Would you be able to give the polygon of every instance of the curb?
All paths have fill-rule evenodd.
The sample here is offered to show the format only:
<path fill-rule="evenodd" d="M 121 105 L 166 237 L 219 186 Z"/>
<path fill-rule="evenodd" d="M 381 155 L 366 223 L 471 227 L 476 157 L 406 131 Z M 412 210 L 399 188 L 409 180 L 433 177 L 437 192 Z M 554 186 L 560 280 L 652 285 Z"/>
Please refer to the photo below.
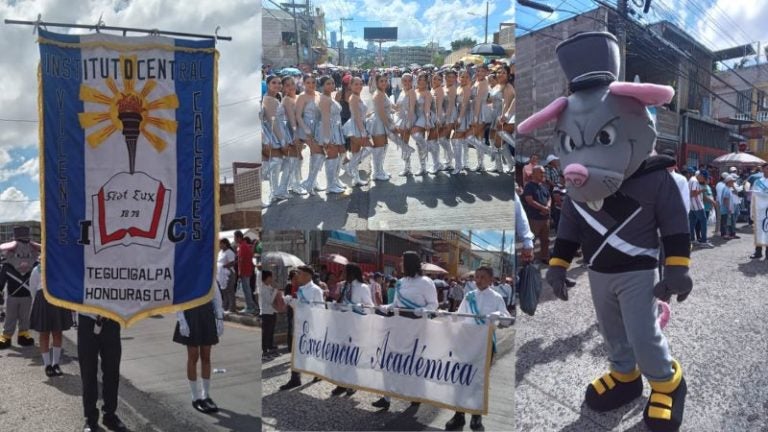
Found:
<path fill-rule="evenodd" d="M 228 321 L 248 326 L 257 327 L 261 327 L 261 322 L 259 316 L 249 315 L 243 315 L 232 313 L 224 315 L 224 321 Z"/>

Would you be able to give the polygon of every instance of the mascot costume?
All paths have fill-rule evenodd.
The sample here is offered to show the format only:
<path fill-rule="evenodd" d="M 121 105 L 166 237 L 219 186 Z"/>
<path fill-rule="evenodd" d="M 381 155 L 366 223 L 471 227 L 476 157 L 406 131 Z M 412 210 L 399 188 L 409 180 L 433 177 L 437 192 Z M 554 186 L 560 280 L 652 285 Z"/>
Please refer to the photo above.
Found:
<path fill-rule="evenodd" d="M 0 292 L 4 287 L 6 291 L 6 317 L 3 332 L 0 336 L 0 350 L 10 347 L 12 338 L 18 322 L 17 344 L 21 346 L 29 346 L 34 345 L 34 340 L 29 332 L 30 324 L 30 314 L 32 299 L 29 285 L 31 272 L 39 256 L 40 245 L 30 241 L 29 227 L 14 227 L 14 240 L 7 243 L 0 244 L 0 251 L 5 259 L 0 267 Z"/>
<path fill-rule="evenodd" d="M 652 391 L 644 410 L 644 421 L 652 431 L 675 431 L 682 423 L 686 391 L 682 368 L 671 356 L 667 341 L 657 321 L 657 298 L 666 302 L 673 294 L 682 302 L 691 291 L 689 235 L 687 217 L 679 190 L 667 169 L 676 163 L 669 157 L 653 156 L 656 137 L 655 127 L 646 107 L 668 104 L 675 93 L 672 87 L 616 81 L 619 70 L 619 47 L 616 38 L 609 32 L 578 33 L 557 46 L 556 53 L 570 84 L 570 96 L 561 97 L 519 125 L 518 132 L 526 134 L 556 119 L 554 146 L 563 165 L 567 191 L 553 252 L 546 278 L 558 299 L 569 300 L 565 285 L 566 271 L 580 246 L 583 250 L 597 319 L 609 353 L 610 371 L 587 386 L 585 398 L 588 406 L 597 411 L 606 411 L 618 408 L 641 396 L 643 391 L 642 375 L 648 380 Z M 655 283 L 660 241 L 666 256 L 662 281 Z"/>

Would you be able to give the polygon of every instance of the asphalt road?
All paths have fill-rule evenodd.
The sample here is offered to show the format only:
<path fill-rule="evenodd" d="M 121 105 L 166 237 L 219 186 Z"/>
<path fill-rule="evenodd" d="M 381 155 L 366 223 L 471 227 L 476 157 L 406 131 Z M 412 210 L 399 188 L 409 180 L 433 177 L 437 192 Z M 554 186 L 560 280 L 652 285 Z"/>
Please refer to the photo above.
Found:
<path fill-rule="evenodd" d="M 472 172 L 454 176 L 444 171 L 434 175 L 401 177 L 397 175 L 404 168 L 399 149 L 392 142 L 388 147 L 385 160 L 385 171 L 392 176 L 390 182 L 373 182 L 366 186 L 348 189 L 346 194 L 327 194 L 321 191 L 318 196 L 304 196 L 292 195 L 291 199 L 266 205 L 263 209 L 263 227 L 267 230 L 313 229 L 380 230 L 453 230 L 470 228 L 475 229 L 504 229 L 514 225 L 514 179 L 512 174 L 484 173 Z M 370 173 L 370 158 L 366 158 L 360 166 L 362 179 L 368 180 Z M 309 164 L 309 149 L 305 147 L 302 178 L 306 178 Z M 477 164 L 476 150 L 469 149 L 469 166 L 474 168 Z M 268 182 L 262 181 L 262 196 L 268 200 L 270 191 Z M 318 185 L 326 186 L 324 168 L 318 177 Z M 418 159 L 415 153 L 412 157 L 412 170 L 418 170 Z M 351 178 L 345 175 L 340 178 L 347 185 L 351 184 Z M 487 169 L 494 167 L 487 156 L 484 164 Z M 363 93 L 364 100 L 369 97 L 366 89 Z M 416 144 L 411 140 L 411 146 L 416 149 Z M 427 166 L 432 166 L 430 156 Z"/>
<path fill-rule="evenodd" d="M 381 411 L 371 405 L 380 395 L 359 391 L 351 396 L 331 397 L 330 392 L 335 386 L 324 381 L 314 382 L 308 375 L 302 378 L 303 386 L 287 391 L 279 391 L 279 386 L 288 381 L 290 369 L 290 356 L 284 348 L 282 355 L 272 359 L 264 359 L 262 375 L 263 381 L 263 412 L 264 430 L 333 430 L 346 431 L 379 430 L 415 431 L 428 430 L 443 430 L 445 423 L 454 415 L 452 411 L 436 408 L 424 403 L 417 407 L 410 407 L 407 401 L 393 399 L 389 411 Z M 490 431 L 510 430 L 514 428 L 514 405 L 515 393 L 512 386 L 515 374 L 514 342 L 515 329 L 498 329 L 497 334 L 497 355 L 491 369 L 489 400 L 489 415 L 482 417 L 485 428 Z M 470 430 L 468 414 L 466 430 Z"/>
<path fill-rule="evenodd" d="M 680 361 L 689 388 L 682 431 L 700 432 L 743 431 L 764 432 L 768 431 L 768 302 L 768 261 L 752 262 L 748 257 L 753 251 L 751 232 L 743 229 L 740 239 L 726 242 L 714 239 L 715 249 L 693 250 L 691 274 L 694 280 L 694 291 L 684 303 L 671 302 L 672 317 L 665 331 L 674 357 Z M 555 299 L 546 283 L 535 317 L 518 317 L 516 385 L 518 431 L 646 431 L 641 415 L 650 390 L 646 382 L 644 397 L 615 412 L 600 414 L 582 406 L 584 390 L 591 381 L 607 371 L 607 354 L 597 326 L 584 268 L 576 268 L 569 273 L 577 279 L 577 286 L 571 291 L 568 302 Z"/>
<path fill-rule="evenodd" d="M 149 432 L 260 431 L 260 383 L 259 379 L 260 339 L 258 329 L 227 323 L 222 341 L 213 349 L 213 367 L 227 370 L 213 376 L 211 382 L 211 396 L 222 409 L 218 414 L 210 416 L 199 413 L 192 408 L 185 372 L 186 351 L 183 346 L 170 342 L 175 321 L 171 314 L 162 317 L 147 319 L 122 332 L 122 356 L 118 414 L 131 431 Z M 83 423 L 80 376 L 76 348 L 76 330 L 66 331 L 62 361 L 63 377 L 48 378 L 44 375 L 41 360 L 36 348 L 14 348 L 0 352 L 0 430 L 68 431 L 82 430 Z"/>

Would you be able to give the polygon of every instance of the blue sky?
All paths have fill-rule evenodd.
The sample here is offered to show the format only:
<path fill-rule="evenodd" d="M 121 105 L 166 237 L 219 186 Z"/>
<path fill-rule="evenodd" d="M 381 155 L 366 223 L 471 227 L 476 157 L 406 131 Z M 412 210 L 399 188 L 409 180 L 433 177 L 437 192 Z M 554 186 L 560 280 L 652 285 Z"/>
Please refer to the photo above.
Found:
<path fill-rule="evenodd" d="M 352 40 L 356 46 L 366 47 L 367 43 L 363 41 L 364 27 L 398 27 L 398 45 L 423 45 L 432 41 L 438 42 L 443 48 L 449 48 L 451 41 L 467 36 L 483 42 L 486 7 L 486 0 L 441 0 L 419 1 L 397 0 L 382 2 L 378 0 L 319 0 L 314 3 L 326 12 L 326 28 L 330 40 L 330 31 L 339 31 L 339 18 L 352 18 L 352 21 L 344 21 L 344 41 Z M 500 22 L 514 22 L 514 2 L 509 0 L 490 0 L 488 4 L 488 37 L 490 42 L 494 31 L 498 31 Z"/>

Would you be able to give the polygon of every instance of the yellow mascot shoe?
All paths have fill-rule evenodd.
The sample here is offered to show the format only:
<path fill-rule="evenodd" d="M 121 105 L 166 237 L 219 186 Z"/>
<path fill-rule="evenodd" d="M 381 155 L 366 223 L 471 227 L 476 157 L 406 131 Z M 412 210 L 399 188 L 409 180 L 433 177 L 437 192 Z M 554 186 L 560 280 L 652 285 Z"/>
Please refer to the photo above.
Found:
<path fill-rule="evenodd" d="M 656 432 L 673 432 L 678 430 L 682 423 L 683 419 L 685 399 L 687 392 L 687 388 L 685 380 L 682 375 L 682 371 L 681 367 L 677 361 L 673 360 L 673 367 L 675 371 L 673 377 L 667 381 L 650 381 L 652 392 L 644 411 L 644 421 L 651 431 Z"/>
<path fill-rule="evenodd" d="M 643 384 L 640 372 L 637 368 L 629 373 L 623 373 L 612 371 L 593 381 L 587 388 L 585 397 L 585 401 L 588 406 L 595 411 L 602 412 L 613 410 L 618 408 L 641 396 L 643 391 Z"/>

